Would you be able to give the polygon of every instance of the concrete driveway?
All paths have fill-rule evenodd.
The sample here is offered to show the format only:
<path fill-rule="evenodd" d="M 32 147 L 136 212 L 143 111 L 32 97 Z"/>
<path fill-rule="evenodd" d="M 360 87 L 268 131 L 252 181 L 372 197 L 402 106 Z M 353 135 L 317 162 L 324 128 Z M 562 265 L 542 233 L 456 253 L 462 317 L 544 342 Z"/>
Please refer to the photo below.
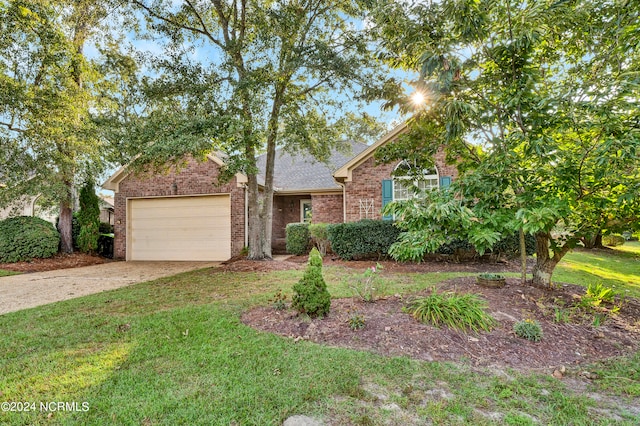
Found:
<path fill-rule="evenodd" d="M 114 262 L 77 268 L 25 274 L 4 277 L 0 277 L 0 315 L 6 313 L 82 296 L 101 292 L 184 272 L 218 265 L 221 262 L 148 262 L 135 261 L 131 262 Z"/>

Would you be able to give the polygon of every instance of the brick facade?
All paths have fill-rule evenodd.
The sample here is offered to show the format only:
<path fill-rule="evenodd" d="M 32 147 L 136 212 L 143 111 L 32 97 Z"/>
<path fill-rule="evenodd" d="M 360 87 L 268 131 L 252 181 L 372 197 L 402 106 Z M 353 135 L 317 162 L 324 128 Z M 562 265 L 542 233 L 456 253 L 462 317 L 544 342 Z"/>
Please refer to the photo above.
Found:
<path fill-rule="evenodd" d="M 342 193 L 337 193 L 335 194 L 314 194 L 311 196 L 312 202 L 312 221 L 316 223 L 342 223 L 344 219 L 343 212 L 343 198 Z"/>
<path fill-rule="evenodd" d="M 131 174 L 125 177 L 119 184 L 119 189 L 115 196 L 115 214 L 116 222 L 114 226 L 115 239 L 114 244 L 114 258 L 121 259 L 126 259 L 126 237 L 127 227 L 126 202 L 128 198 L 189 195 L 224 194 L 230 194 L 231 212 L 231 255 L 237 255 L 244 246 L 244 210 L 245 200 L 243 188 L 238 187 L 236 177 L 224 185 L 216 185 L 219 172 L 219 165 L 210 160 L 202 162 L 191 160 L 177 173 L 173 170 L 166 174 L 155 174 L 151 176 L 138 176 Z"/>
<path fill-rule="evenodd" d="M 381 219 L 382 199 L 382 180 L 391 179 L 391 174 L 398 162 L 387 164 L 376 164 L 375 159 L 371 157 L 352 170 L 352 180 L 345 182 L 345 194 L 346 222 L 357 221 L 364 218 L 375 219 Z M 458 175 L 457 167 L 445 164 L 445 154 L 443 150 L 439 149 L 435 156 L 435 163 L 440 177 L 445 176 L 450 176 L 454 181 Z"/>

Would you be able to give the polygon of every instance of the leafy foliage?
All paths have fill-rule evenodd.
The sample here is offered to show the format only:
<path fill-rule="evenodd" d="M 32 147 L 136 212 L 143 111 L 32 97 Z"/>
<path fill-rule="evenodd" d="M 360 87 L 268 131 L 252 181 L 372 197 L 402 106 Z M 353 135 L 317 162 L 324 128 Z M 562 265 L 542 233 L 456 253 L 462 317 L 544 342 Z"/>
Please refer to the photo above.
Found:
<path fill-rule="evenodd" d="M 98 137 L 93 114 L 108 108 L 102 103 L 100 77 L 96 60 L 88 60 L 83 54 L 85 42 L 93 35 L 106 27 L 104 20 L 118 6 L 108 4 L 112 0 L 49 1 L 20 0 L 0 3 L 0 114 L 0 162 L 3 166 L 2 179 L 6 187 L 0 193 L 0 207 L 24 195 L 39 196 L 46 206 L 59 205 L 62 251 L 72 252 L 71 219 L 74 186 L 84 181 L 86 176 L 102 171 L 105 148 L 103 139 Z M 107 43 L 110 38 L 104 31 L 96 44 Z"/>
<path fill-rule="evenodd" d="M 42 219 L 35 217 L 22 216 L 7 219 L 0 222 L 0 262 L 11 262 L 26 261 L 35 258 L 47 258 L 52 256 L 58 252 L 60 239 L 59 234 L 52 224 Z"/>
<path fill-rule="evenodd" d="M 317 249 L 313 248 L 309 256 L 309 262 L 302 279 L 297 283 L 293 287 L 292 307 L 301 313 L 305 313 L 312 317 L 323 316 L 329 313 L 331 303 L 330 296 L 326 284 L 322 275 L 322 257 Z"/>
<path fill-rule="evenodd" d="M 487 305 L 485 301 L 476 295 L 471 293 L 463 294 L 458 294 L 451 292 L 438 293 L 434 290 L 431 295 L 415 299 L 409 306 L 408 310 L 414 318 L 424 323 L 428 323 L 438 327 L 443 325 L 454 329 L 465 330 L 471 330 L 477 332 L 481 330 L 490 331 L 496 322 L 486 311 Z"/>
<path fill-rule="evenodd" d="M 542 329 L 540 325 L 537 321 L 530 319 L 526 319 L 526 320 L 515 323 L 513 328 L 516 335 L 520 337 L 534 342 L 538 342 L 542 339 L 543 335 Z"/>
<path fill-rule="evenodd" d="M 96 251 L 98 247 L 98 238 L 100 234 L 99 227 L 100 224 L 99 219 L 100 214 L 99 199 L 95 192 L 93 181 L 88 181 L 81 190 L 79 199 L 80 203 L 80 209 L 77 215 L 78 223 L 80 227 L 80 231 L 78 237 L 78 246 L 81 251 L 87 253 Z"/>
<path fill-rule="evenodd" d="M 581 299 L 581 305 L 595 308 L 600 306 L 604 302 L 613 303 L 615 299 L 616 293 L 613 289 L 604 285 L 600 283 L 590 284 L 587 288 L 585 294 Z"/>
<path fill-rule="evenodd" d="M 332 249 L 340 258 L 347 260 L 363 258 L 379 258 L 387 255 L 392 244 L 397 240 L 400 230 L 390 221 L 364 219 L 360 221 L 336 224 L 332 224 L 328 226 L 328 234 Z"/>
<path fill-rule="evenodd" d="M 388 204 L 386 214 L 394 213 L 404 233 L 392 252 L 393 257 L 419 260 L 423 251 L 433 252 L 454 233 L 463 236 L 482 253 L 504 236 L 521 230 L 536 237 L 536 265 L 533 272 L 535 285 L 550 286 L 554 267 L 581 238 L 608 229 L 637 226 L 640 202 L 636 194 L 640 185 L 640 134 L 638 130 L 637 83 L 629 77 L 640 70 L 638 19 L 638 8 L 627 8 L 623 3 L 582 0 L 575 2 L 540 1 L 516 4 L 512 1 L 445 0 L 441 2 L 416 3 L 384 2 L 376 16 L 383 50 L 380 56 L 393 66 L 420 70 L 420 79 L 414 85 L 428 97 L 429 107 L 419 112 L 410 123 L 410 132 L 378 156 L 386 162 L 405 156 L 425 159 L 444 146 L 448 162 L 456 163 L 461 175 L 449 188 L 450 194 L 428 194 L 426 202 L 409 201 L 399 205 Z M 406 105 L 405 97 L 390 98 L 390 104 Z"/>
<path fill-rule="evenodd" d="M 309 249 L 310 238 L 309 231 L 309 224 L 305 223 L 291 223 L 286 226 L 285 232 L 286 234 L 286 252 L 297 255 L 302 255 L 307 253 Z"/>
<path fill-rule="evenodd" d="M 329 243 L 328 229 L 327 231 L 328 224 L 324 223 L 310 223 L 309 226 L 309 234 L 313 242 L 318 249 L 321 255 L 325 257 Z"/>

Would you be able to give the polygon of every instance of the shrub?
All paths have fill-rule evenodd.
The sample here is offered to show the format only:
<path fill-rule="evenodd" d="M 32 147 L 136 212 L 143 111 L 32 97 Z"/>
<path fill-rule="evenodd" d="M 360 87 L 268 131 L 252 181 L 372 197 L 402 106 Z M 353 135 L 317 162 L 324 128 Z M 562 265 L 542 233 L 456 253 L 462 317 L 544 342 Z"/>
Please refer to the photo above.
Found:
<path fill-rule="evenodd" d="M 269 300 L 274 308 L 275 309 L 279 311 L 284 310 L 287 308 L 286 295 L 282 293 L 282 290 L 278 290 L 274 295 L 272 299 Z"/>
<path fill-rule="evenodd" d="M 0 222 L 0 262 L 15 262 L 29 260 L 36 258 L 47 258 L 52 256 L 58 252 L 60 237 L 58 231 L 54 228 L 52 224 L 42 219 L 35 217 L 22 216 L 18 217 L 10 218 Z"/>
<path fill-rule="evenodd" d="M 286 251 L 291 254 L 300 255 L 308 253 L 310 239 L 309 232 L 309 225 L 306 223 L 291 223 L 286 226 Z"/>
<path fill-rule="evenodd" d="M 301 280 L 293 286 L 292 307 L 301 313 L 305 313 L 311 317 L 323 316 L 329 313 L 331 301 L 329 293 L 322 275 L 322 257 L 317 249 L 313 248 L 310 253 L 308 265 Z"/>
<path fill-rule="evenodd" d="M 614 235 L 612 234 L 610 235 L 603 236 L 602 241 L 603 245 L 613 247 L 619 246 L 624 244 L 625 242 L 625 238 L 619 235 Z"/>
<path fill-rule="evenodd" d="M 387 255 L 390 247 L 397 239 L 401 231 L 390 221 L 365 219 L 358 222 L 353 222 L 329 225 L 328 230 L 329 238 L 333 252 L 337 254 L 341 259 L 350 260 L 356 258 L 379 258 Z"/>
<path fill-rule="evenodd" d="M 514 324 L 514 331 L 517 336 L 521 337 L 534 342 L 538 342 L 542 339 L 543 335 L 542 329 L 540 325 L 537 321 L 530 319 L 526 319 L 526 320 L 518 322 Z"/>
<path fill-rule="evenodd" d="M 99 233 L 102 234 L 110 234 L 114 233 L 114 225 L 108 224 L 110 223 L 100 222 L 99 225 Z"/>
<path fill-rule="evenodd" d="M 364 316 L 361 314 L 357 312 L 353 312 L 350 316 L 347 322 L 348 322 L 350 328 L 354 331 L 356 331 L 364 328 L 366 324 L 366 320 Z"/>
<path fill-rule="evenodd" d="M 80 209 L 78 213 L 78 220 L 80 227 L 80 232 L 77 241 L 80 251 L 87 253 L 96 251 L 98 247 L 99 227 L 99 217 L 100 213 L 99 204 L 99 199 L 95 192 L 93 182 L 89 180 L 81 190 L 79 199 L 80 205 Z"/>
<path fill-rule="evenodd" d="M 376 266 L 369 268 L 358 278 L 356 280 L 355 284 L 350 287 L 354 294 L 359 297 L 362 301 L 370 303 L 374 302 L 378 299 L 379 294 L 383 292 L 383 284 L 378 275 L 378 271 L 384 267 L 377 262 Z"/>
<path fill-rule="evenodd" d="M 520 241 L 519 232 L 504 237 L 494 244 L 491 250 L 493 253 L 503 255 L 509 258 L 513 258 L 519 256 L 520 252 Z M 525 234 L 525 239 L 526 255 L 533 255 L 536 251 L 536 240 L 534 235 L 529 234 Z"/>
<path fill-rule="evenodd" d="M 329 244 L 328 230 L 327 229 L 328 225 L 325 223 L 319 223 L 315 224 L 313 223 L 308 226 L 310 236 L 312 241 L 318 249 L 321 255 L 325 256 L 327 252 L 327 248 Z"/>
<path fill-rule="evenodd" d="M 451 292 L 437 293 L 434 290 L 431 295 L 414 300 L 410 305 L 408 309 L 414 318 L 424 323 L 429 323 L 437 327 L 444 325 L 454 329 L 478 331 L 483 330 L 488 331 L 494 326 L 496 322 L 486 311 L 487 306 L 486 302 L 475 294 L 458 294 Z"/>

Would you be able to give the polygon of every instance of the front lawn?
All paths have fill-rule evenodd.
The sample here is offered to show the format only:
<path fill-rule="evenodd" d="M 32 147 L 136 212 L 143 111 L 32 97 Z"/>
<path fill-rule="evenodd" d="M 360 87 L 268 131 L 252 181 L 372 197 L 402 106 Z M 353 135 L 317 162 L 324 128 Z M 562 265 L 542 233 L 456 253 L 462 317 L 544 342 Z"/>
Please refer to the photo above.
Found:
<path fill-rule="evenodd" d="M 640 298 L 640 242 L 628 242 L 611 250 L 576 250 L 567 254 L 559 264 L 553 276 L 553 281 L 574 283 L 586 287 L 590 284 L 600 283 L 613 288 L 622 294 Z"/>
<path fill-rule="evenodd" d="M 571 389 L 576 380 L 555 380 L 547 371 L 536 374 L 497 368 L 476 368 L 470 361 L 457 364 L 418 361 L 405 357 L 386 358 L 367 352 L 327 347 L 256 331 L 240 323 L 240 314 L 253 305 L 266 304 L 279 288 L 290 295 L 292 286 L 301 276 L 303 271 L 247 272 L 216 272 L 201 270 L 113 291 L 0 316 L 0 401 L 77 402 L 76 412 L 42 412 L 38 404 L 36 412 L 0 412 L 0 424 L 128 424 L 279 425 L 292 414 L 313 415 L 335 425 L 420 424 L 639 424 L 640 414 L 637 409 L 640 392 L 640 355 L 587 368 L 598 373 L 587 390 Z M 397 274 L 388 275 L 387 294 L 413 292 L 466 273 Z M 348 281 L 361 271 L 336 266 L 323 269 L 332 297 L 350 296 Z M 81 404 L 88 403 L 86 412 Z"/>
<path fill-rule="evenodd" d="M 18 274 L 18 272 L 9 271 L 0 269 L 0 277 L 14 275 Z"/>

